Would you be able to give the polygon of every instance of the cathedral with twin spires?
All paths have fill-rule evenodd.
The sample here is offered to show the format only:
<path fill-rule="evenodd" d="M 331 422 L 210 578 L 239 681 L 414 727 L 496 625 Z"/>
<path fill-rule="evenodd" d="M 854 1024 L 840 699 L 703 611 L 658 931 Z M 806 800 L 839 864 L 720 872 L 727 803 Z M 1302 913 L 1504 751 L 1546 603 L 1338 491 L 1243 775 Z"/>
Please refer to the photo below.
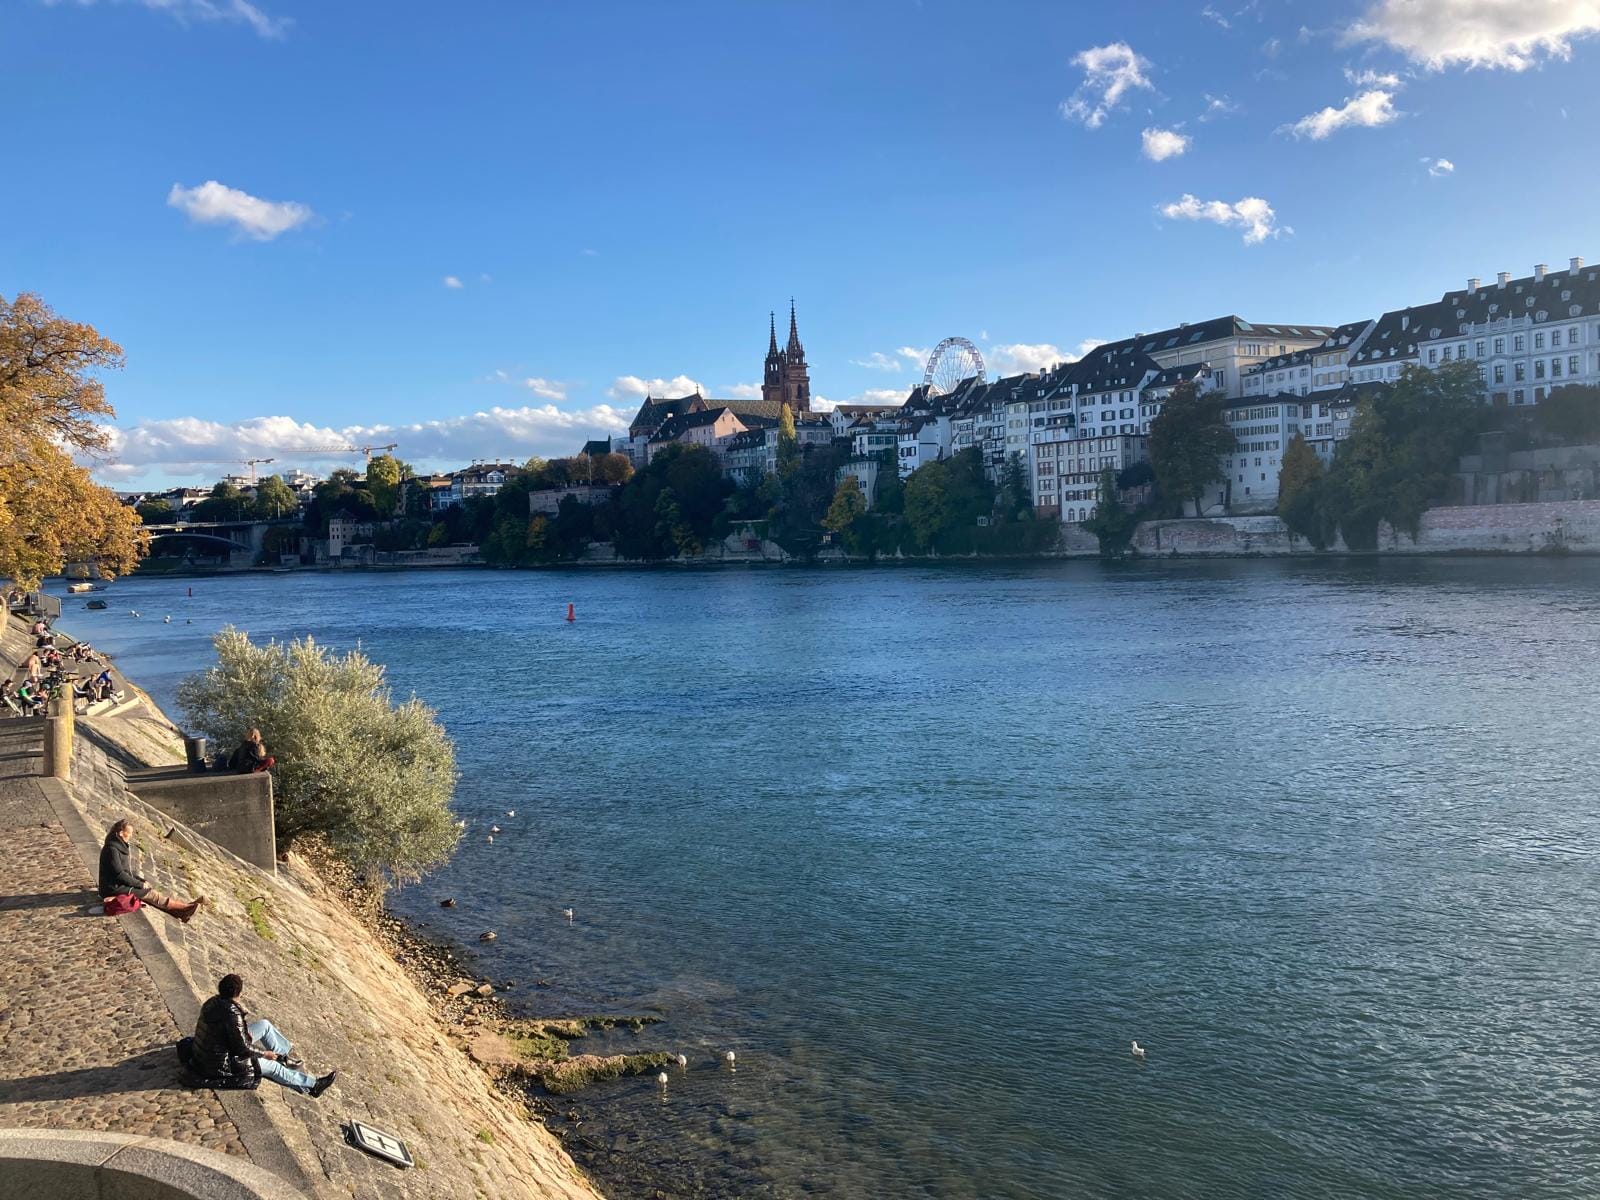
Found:
<path fill-rule="evenodd" d="M 765 360 L 762 393 L 762 401 L 787 404 L 795 414 L 810 412 L 809 372 L 797 329 L 794 303 L 791 299 L 791 312 L 787 344 L 781 351 L 776 339 L 775 314 L 769 314 L 769 349 Z"/>

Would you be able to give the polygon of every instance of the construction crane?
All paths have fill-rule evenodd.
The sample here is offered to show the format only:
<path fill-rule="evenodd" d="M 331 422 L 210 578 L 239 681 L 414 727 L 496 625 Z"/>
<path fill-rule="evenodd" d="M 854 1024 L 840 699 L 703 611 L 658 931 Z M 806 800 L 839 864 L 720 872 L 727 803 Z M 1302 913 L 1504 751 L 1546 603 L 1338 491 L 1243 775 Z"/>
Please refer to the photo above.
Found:
<path fill-rule="evenodd" d="M 275 458 L 266 457 L 264 458 L 253 458 L 245 460 L 171 460 L 175 463 L 198 465 L 247 465 L 250 469 L 250 479 L 253 486 L 257 481 L 257 475 L 256 468 L 258 464 L 269 464 L 275 462 Z"/>
<path fill-rule="evenodd" d="M 354 446 L 350 445 L 291 448 L 279 448 L 276 452 L 284 454 L 313 454 L 362 453 L 366 462 L 370 463 L 373 450 L 390 452 L 397 448 L 396 442 L 383 445 Z"/>

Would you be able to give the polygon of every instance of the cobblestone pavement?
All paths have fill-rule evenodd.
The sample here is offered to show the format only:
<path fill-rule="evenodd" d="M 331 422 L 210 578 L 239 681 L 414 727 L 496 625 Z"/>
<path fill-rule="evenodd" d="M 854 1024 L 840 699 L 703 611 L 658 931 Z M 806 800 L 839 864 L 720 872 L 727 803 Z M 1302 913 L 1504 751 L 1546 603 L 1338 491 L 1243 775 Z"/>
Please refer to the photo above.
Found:
<path fill-rule="evenodd" d="M 87 911 L 97 902 L 91 877 L 47 803 L 38 772 L 39 725 L 13 720 L 0 721 L 0 861 L 6 865 L 0 887 L 0 1126 L 96 1130 L 153 1135 L 244 1155 L 237 1131 L 212 1091 L 183 1089 L 172 1047 L 180 1036 L 176 1023 L 118 922 L 148 917 L 107 918 Z"/>

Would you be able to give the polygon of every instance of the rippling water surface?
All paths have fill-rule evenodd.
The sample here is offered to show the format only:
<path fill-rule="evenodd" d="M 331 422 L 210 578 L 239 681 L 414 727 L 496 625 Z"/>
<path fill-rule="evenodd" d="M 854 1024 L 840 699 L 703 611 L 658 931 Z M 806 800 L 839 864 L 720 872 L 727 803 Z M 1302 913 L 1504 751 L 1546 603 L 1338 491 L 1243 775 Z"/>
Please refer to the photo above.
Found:
<path fill-rule="evenodd" d="M 459 744 L 461 813 L 474 824 L 452 866 L 398 898 L 398 909 L 466 939 L 497 928 L 484 968 L 536 1012 L 661 1009 L 668 1022 L 603 1046 L 684 1049 L 692 1064 L 660 1100 L 653 1080 L 620 1080 L 579 1105 L 613 1196 L 635 1195 L 638 1163 L 676 1194 L 763 1197 L 1592 1196 L 1600 1192 L 1596 899 L 1600 563 L 1449 560 L 746 572 L 353 574 L 117 582 L 103 614 L 67 598 L 63 626 L 108 648 L 170 710 L 177 679 L 209 660 L 209 632 L 231 621 L 259 636 L 299 634 L 366 650 L 439 710 Z"/>

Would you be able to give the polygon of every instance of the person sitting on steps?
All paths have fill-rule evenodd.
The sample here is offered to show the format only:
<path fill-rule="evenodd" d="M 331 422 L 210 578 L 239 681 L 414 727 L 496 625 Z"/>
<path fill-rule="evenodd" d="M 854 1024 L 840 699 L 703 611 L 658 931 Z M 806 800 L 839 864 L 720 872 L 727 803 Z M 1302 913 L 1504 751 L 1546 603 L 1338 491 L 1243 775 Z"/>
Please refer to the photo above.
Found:
<path fill-rule="evenodd" d="M 269 770 L 275 765 L 275 759 L 268 755 L 258 728 L 251 728 L 245 739 L 229 758 L 229 769 L 239 774 L 257 773 Z"/>
<path fill-rule="evenodd" d="M 203 1004 L 196 1026 L 194 1048 L 195 1069 L 209 1078 L 246 1079 L 258 1064 L 262 1076 L 303 1094 L 318 1098 L 335 1082 L 336 1070 L 319 1077 L 304 1070 L 300 1063 L 290 1058 L 293 1046 L 267 1019 L 247 1020 L 247 1012 L 239 1001 L 245 985 L 239 974 L 227 974 L 218 982 L 218 992 Z"/>
<path fill-rule="evenodd" d="M 128 843 L 131 839 L 131 822 L 124 818 L 114 823 L 106 836 L 99 863 L 99 893 L 104 901 L 120 895 L 134 896 L 139 902 L 159 909 L 187 924 L 206 901 L 203 895 L 191 901 L 181 901 L 157 892 L 151 888 L 147 880 L 132 873 Z"/>

